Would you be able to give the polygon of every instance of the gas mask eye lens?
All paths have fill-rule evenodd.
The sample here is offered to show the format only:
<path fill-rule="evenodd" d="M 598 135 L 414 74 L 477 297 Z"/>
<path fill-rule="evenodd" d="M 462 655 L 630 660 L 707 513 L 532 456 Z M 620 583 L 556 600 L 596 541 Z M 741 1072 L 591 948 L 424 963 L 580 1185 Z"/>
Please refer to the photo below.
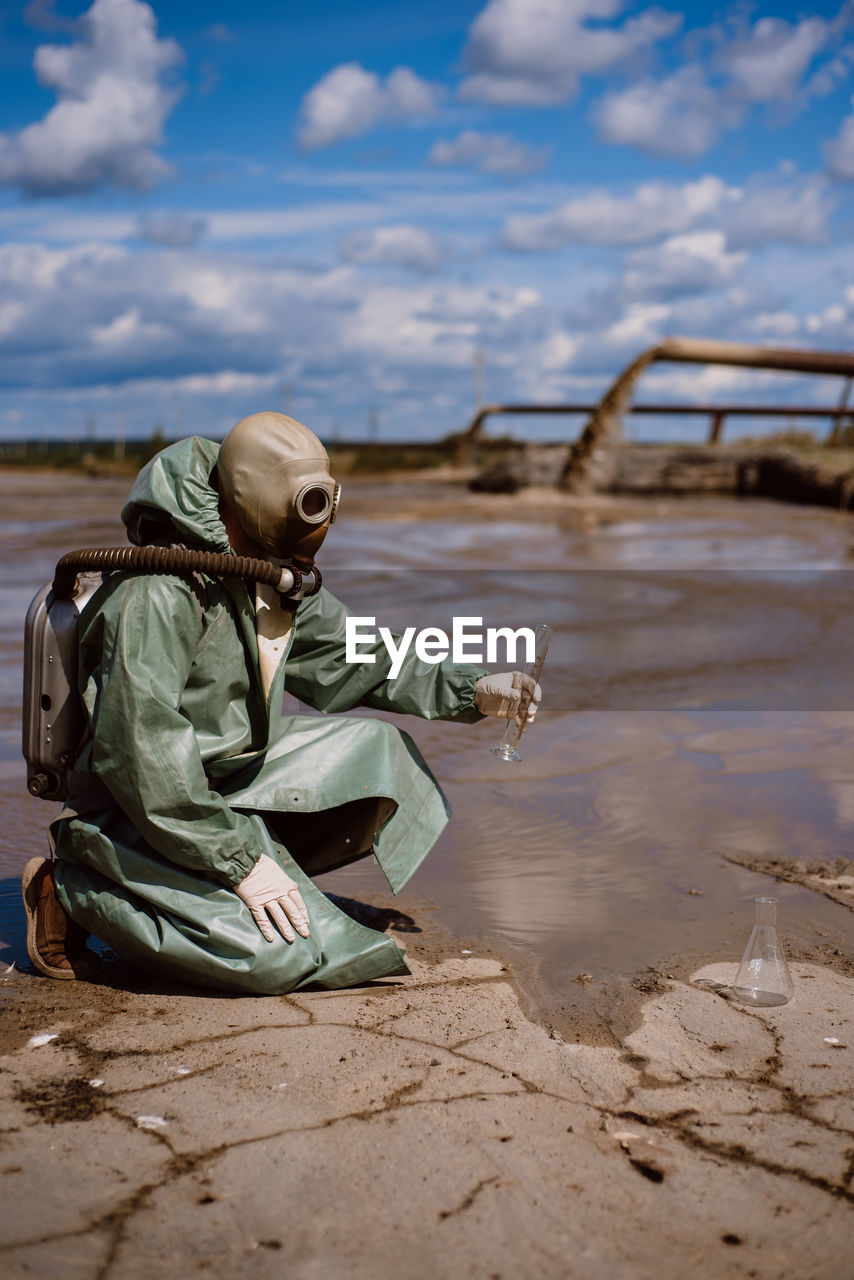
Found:
<path fill-rule="evenodd" d="M 315 517 L 319 515 L 324 511 L 328 501 L 328 497 L 324 491 L 317 489 L 311 489 L 303 496 L 302 503 L 303 514 L 310 517 Z"/>
<path fill-rule="evenodd" d="M 330 511 L 332 504 L 330 496 L 326 489 L 316 485 L 312 485 L 305 488 L 298 496 L 295 504 L 298 513 L 302 519 L 312 523 L 319 523 L 327 517 Z"/>

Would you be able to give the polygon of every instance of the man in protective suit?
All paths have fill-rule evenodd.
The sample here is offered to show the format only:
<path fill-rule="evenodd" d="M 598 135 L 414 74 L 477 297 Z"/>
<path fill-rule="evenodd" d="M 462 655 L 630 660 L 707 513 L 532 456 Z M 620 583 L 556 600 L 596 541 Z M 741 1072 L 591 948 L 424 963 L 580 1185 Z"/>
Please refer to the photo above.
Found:
<path fill-rule="evenodd" d="M 345 607 L 325 589 L 297 603 L 239 578 L 139 575 L 111 572 L 80 615 L 80 689 L 92 729 L 71 773 L 70 800 L 52 828 L 55 862 L 33 859 L 23 875 L 30 959 L 42 972 L 59 979 L 85 975 L 93 959 L 84 942 L 90 932 L 145 968 L 171 978 L 235 992 L 278 995 L 314 982 L 330 989 L 409 971 L 395 940 L 361 925 L 336 908 L 309 878 L 374 853 L 394 893 L 406 883 L 440 834 L 451 811 L 409 735 L 378 719 L 283 716 L 284 691 L 324 713 L 361 706 L 464 722 L 512 714 L 528 677 L 513 672 L 493 676 L 468 666 L 425 663 L 409 652 L 396 679 L 390 680 L 388 650 L 377 642 L 373 664 L 345 662 Z M 242 419 L 220 445 L 196 436 L 160 452 L 139 474 L 122 514 L 131 542 L 219 551 L 310 567 L 335 515 L 339 495 L 324 447 L 311 431 L 284 415 L 268 412 Z M 536 687 L 527 715 L 532 720 L 540 694 Z"/>

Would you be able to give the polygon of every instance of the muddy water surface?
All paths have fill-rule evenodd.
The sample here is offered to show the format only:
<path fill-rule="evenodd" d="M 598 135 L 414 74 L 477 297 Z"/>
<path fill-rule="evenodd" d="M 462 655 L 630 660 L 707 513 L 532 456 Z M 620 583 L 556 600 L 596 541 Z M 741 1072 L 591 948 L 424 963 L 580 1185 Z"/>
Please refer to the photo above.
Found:
<path fill-rule="evenodd" d="M 455 817 L 403 896 L 403 905 L 433 903 L 438 920 L 455 934 L 511 944 L 538 976 L 531 989 L 550 1016 L 579 1007 L 597 991 L 613 990 L 649 965 L 674 973 L 700 958 L 738 958 L 751 918 L 750 898 L 770 890 L 780 897 L 783 929 L 792 949 L 850 952 L 850 911 L 820 896 L 728 863 L 727 852 L 774 857 L 851 857 L 854 852 L 854 671 L 852 667 L 854 518 L 825 511 L 726 500 L 695 503 L 592 503 L 574 507 L 543 493 L 521 501 L 470 496 L 450 483 L 349 484 L 339 519 L 321 556 L 327 585 L 355 611 L 392 628 L 435 626 L 450 632 L 454 616 L 482 617 L 484 626 L 532 626 L 546 620 L 555 630 L 538 725 L 523 739 L 523 762 L 508 766 L 488 750 L 502 735 L 498 722 L 462 726 L 400 718 L 424 753 L 452 803 Z M 42 851 L 53 806 L 27 797 L 19 745 L 21 637 L 25 607 L 59 555 L 71 547 L 125 541 L 117 516 L 129 484 L 122 480 L 0 474 L 3 517 L 0 628 L 0 777 L 5 822 L 0 843 L 0 963 L 24 959 L 17 877 L 26 858 Z M 323 879 L 323 887 L 352 897 L 378 897 L 385 885 L 375 866 L 362 863 Z"/>

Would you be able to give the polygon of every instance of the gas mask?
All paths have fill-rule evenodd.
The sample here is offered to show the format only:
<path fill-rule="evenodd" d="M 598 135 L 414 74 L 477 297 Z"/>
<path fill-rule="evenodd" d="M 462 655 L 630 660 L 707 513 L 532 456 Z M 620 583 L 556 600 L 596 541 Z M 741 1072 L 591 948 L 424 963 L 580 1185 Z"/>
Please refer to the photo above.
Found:
<path fill-rule="evenodd" d="M 289 417 L 275 412 L 260 412 L 242 419 L 226 436 L 219 451 L 218 466 L 220 489 L 232 500 L 243 532 L 274 560 L 310 567 L 336 515 L 341 489 L 329 473 L 329 457 L 314 432 Z"/>

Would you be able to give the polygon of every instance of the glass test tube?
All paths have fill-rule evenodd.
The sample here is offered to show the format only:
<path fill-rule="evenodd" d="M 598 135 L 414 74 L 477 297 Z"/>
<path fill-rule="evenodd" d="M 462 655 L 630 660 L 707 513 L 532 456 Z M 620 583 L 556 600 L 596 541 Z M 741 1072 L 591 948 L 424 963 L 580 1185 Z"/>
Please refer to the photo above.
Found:
<path fill-rule="evenodd" d="M 492 753 L 505 761 L 514 762 L 522 759 L 518 746 L 525 722 L 531 698 L 531 692 L 523 688 L 517 713 L 508 719 L 504 735 L 500 744 L 491 748 Z M 526 668 L 525 674 L 531 676 L 535 682 L 539 682 L 553 632 L 552 628 L 546 624 L 539 624 L 535 630 L 535 646 L 534 659 Z M 517 724 L 517 714 L 521 722 Z"/>

